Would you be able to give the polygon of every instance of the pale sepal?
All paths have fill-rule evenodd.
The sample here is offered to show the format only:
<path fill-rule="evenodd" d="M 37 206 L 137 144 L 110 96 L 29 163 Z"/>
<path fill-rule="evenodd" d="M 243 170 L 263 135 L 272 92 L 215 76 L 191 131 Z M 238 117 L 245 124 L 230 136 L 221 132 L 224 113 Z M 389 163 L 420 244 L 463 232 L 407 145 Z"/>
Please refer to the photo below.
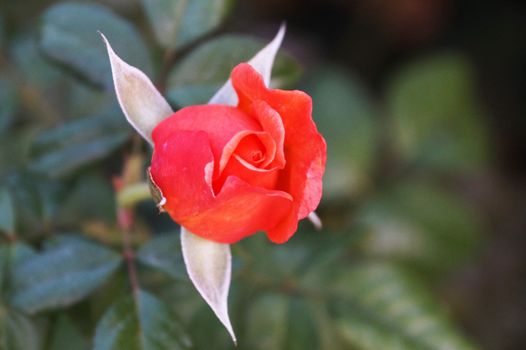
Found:
<path fill-rule="evenodd" d="M 100 33 L 106 45 L 111 65 L 113 80 L 116 93 L 120 106 L 128 121 L 137 131 L 143 138 L 153 145 L 151 133 L 159 122 L 173 113 L 172 109 L 168 103 L 158 91 L 150 80 L 141 70 L 126 63 L 114 52 L 110 44 L 104 35 Z"/>
<path fill-rule="evenodd" d="M 309 221 L 310 221 L 317 230 L 321 230 L 323 227 L 322 221 L 321 220 L 315 211 L 312 211 L 308 216 Z"/>
<path fill-rule="evenodd" d="M 236 344 L 236 340 L 228 314 L 228 306 L 227 302 L 231 276 L 231 260 L 230 245 L 218 243 L 201 238 L 181 227 L 181 239 L 183 256 L 189 276 L 197 290 L 213 310 L 219 319 L 227 329 Z M 270 81 L 273 64 L 277 53 L 281 45 L 285 32 L 285 25 L 283 24 L 274 39 L 254 56 L 248 63 L 263 76 L 264 82 L 268 86 Z M 235 92 L 229 79 L 211 99 L 208 104 L 236 105 L 238 100 Z"/>
<path fill-rule="evenodd" d="M 189 277 L 198 291 L 209 305 L 230 334 L 235 344 L 236 338 L 228 314 L 228 296 L 231 279 L 231 256 L 230 245 L 218 243 L 202 238 L 181 227 L 181 242 L 183 257 Z"/>
<path fill-rule="evenodd" d="M 262 49 L 251 59 L 248 62 L 254 69 L 262 75 L 266 86 L 269 86 L 270 82 L 272 69 L 275 58 L 283 40 L 285 34 L 286 28 L 285 24 L 282 24 L 274 39 Z M 237 95 L 236 94 L 229 79 L 216 93 L 209 102 L 209 104 L 213 104 L 236 105 L 238 101 Z"/>

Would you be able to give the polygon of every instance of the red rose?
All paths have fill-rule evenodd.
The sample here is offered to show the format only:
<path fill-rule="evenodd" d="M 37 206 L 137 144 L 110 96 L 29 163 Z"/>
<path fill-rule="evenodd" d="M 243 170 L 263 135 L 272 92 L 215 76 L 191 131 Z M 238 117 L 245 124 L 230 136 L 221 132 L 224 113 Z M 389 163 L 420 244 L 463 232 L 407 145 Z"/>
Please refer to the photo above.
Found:
<path fill-rule="evenodd" d="M 298 221 L 304 218 L 318 206 L 322 191 L 322 177 L 325 168 L 326 146 L 312 119 L 312 101 L 308 95 L 300 91 L 271 90 L 266 87 L 260 75 L 248 64 L 240 64 L 232 70 L 231 80 L 239 100 L 237 107 L 222 105 L 198 105 L 181 109 L 157 125 L 153 132 L 154 149 L 150 171 L 153 180 L 161 191 L 166 200 L 163 207 L 176 222 L 195 234 L 220 243 L 233 243 L 260 230 L 266 232 L 269 239 L 276 243 L 284 243 L 296 232 Z"/>

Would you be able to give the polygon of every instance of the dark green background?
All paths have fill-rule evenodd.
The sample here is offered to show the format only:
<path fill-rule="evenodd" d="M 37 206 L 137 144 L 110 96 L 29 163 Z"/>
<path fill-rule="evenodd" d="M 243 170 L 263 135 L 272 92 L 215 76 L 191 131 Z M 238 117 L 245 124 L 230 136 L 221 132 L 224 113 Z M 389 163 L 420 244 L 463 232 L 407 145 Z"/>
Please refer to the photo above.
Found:
<path fill-rule="evenodd" d="M 179 1 L 117 0 L 68 2 L 6 0 L 0 7 L 0 350 L 234 348 L 226 332 L 191 285 L 184 270 L 176 226 L 147 199 L 135 206 L 135 224 L 130 230 L 132 253 L 123 246 L 123 209 L 116 205 L 117 178 L 124 176 L 128 184 L 143 180 L 150 152 L 124 120 L 113 93 L 108 60 L 97 30 L 105 32 L 119 56 L 146 72 L 175 108 L 207 101 L 227 77 L 233 65 L 248 58 L 274 36 L 282 21 L 287 21 L 287 36 L 273 73 L 273 87 L 302 88 L 314 98 L 314 119 L 329 144 L 323 199 L 318 211 L 325 228 L 319 233 L 306 221 L 287 245 L 275 246 L 260 233 L 233 246 L 234 267 L 229 309 L 241 349 L 522 349 L 526 340 L 525 179 L 526 95 L 526 6 L 519 1 L 389 0 L 328 0 Z M 132 259 L 138 270 L 138 289 L 132 289 L 125 258 Z"/>

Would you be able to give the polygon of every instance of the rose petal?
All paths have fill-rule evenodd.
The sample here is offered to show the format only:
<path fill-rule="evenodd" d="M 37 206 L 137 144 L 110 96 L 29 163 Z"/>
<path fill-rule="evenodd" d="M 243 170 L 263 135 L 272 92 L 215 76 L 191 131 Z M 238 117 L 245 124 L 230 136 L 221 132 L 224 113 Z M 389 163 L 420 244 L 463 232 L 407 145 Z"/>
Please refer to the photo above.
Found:
<path fill-rule="evenodd" d="M 153 131 L 153 137 L 156 144 L 169 137 L 175 132 L 181 130 L 201 130 L 207 133 L 211 145 L 215 160 L 219 161 L 222 151 L 225 146 L 238 132 L 245 131 L 261 131 L 261 126 L 253 118 L 233 107 L 216 105 L 200 105 L 183 108 L 162 121 Z"/>
<path fill-rule="evenodd" d="M 220 177 L 214 181 L 214 188 L 215 192 L 221 194 L 225 183 L 229 177 L 234 176 L 253 186 L 259 187 L 270 190 L 275 190 L 279 174 L 279 169 L 265 170 L 259 169 L 245 162 L 238 156 L 234 155 L 229 161 Z"/>
<path fill-rule="evenodd" d="M 279 223 L 291 209 L 292 203 L 292 197 L 285 192 L 269 190 L 251 185 L 234 176 L 229 176 L 226 181 L 214 204 L 206 211 L 185 221 L 184 226 L 196 230 L 200 230 L 200 236 L 222 243 L 234 243 L 259 231 L 268 231 Z"/>
<path fill-rule="evenodd" d="M 226 328 L 230 334 L 235 344 L 236 338 L 228 314 L 228 296 L 231 278 L 231 257 L 230 246 L 227 244 L 219 244 L 197 236 L 182 227 L 181 230 L 181 242 L 183 257 L 189 277 L 200 294 L 210 306 L 220 321 Z"/>
<path fill-rule="evenodd" d="M 255 101 L 252 105 L 253 115 L 257 116 L 260 123 L 264 131 L 268 132 L 274 140 L 276 145 L 276 152 L 274 157 L 267 160 L 261 167 L 269 166 L 272 162 L 274 168 L 283 168 L 285 164 L 284 148 L 285 132 L 283 122 L 280 115 L 267 103 L 263 101 Z"/>
<path fill-rule="evenodd" d="M 128 121 L 146 141 L 152 144 L 152 139 L 151 135 L 152 131 L 160 121 L 172 114 L 173 110 L 144 73 L 138 69 L 129 65 L 116 55 L 108 41 L 104 35 L 100 33 L 106 45 L 110 61 L 115 89 L 120 106 Z"/>
<path fill-rule="evenodd" d="M 277 225 L 291 208 L 292 198 L 285 192 L 256 187 L 234 176 L 228 177 L 219 194 L 215 197 L 211 185 L 211 176 L 207 174 L 207 170 L 213 159 L 206 133 L 201 131 L 175 131 L 171 136 L 159 142 L 154 131 L 155 146 L 150 170 L 153 179 L 162 191 L 167 200 L 163 208 L 171 215 L 174 220 L 191 231 L 203 237 L 222 243 L 233 243 L 260 230 L 265 231 Z"/>
<path fill-rule="evenodd" d="M 280 47 L 285 34 L 286 28 L 285 24 L 282 24 L 274 39 L 261 50 L 251 59 L 248 62 L 254 69 L 262 75 L 266 86 L 269 86 L 273 64 L 277 53 Z M 208 104 L 212 104 L 237 105 L 237 96 L 232 86 L 230 78 L 211 99 Z"/>
<path fill-rule="evenodd" d="M 209 208 L 214 197 L 211 187 L 211 178 L 207 179 L 206 172 L 207 164 L 213 164 L 213 157 L 207 135 L 204 131 L 175 131 L 169 138 L 159 141 L 155 131 L 154 138 L 155 145 L 151 162 L 150 173 L 156 185 L 161 188 L 167 203 L 162 207 L 172 215 L 173 209 L 177 207 L 177 215 L 173 217 L 175 221 L 182 225 L 181 218 L 192 216 Z"/>
<path fill-rule="evenodd" d="M 236 151 L 236 155 L 241 157 L 247 154 L 252 150 L 257 149 L 264 148 L 263 150 L 269 158 L 270 162 L 274 159 L 276 151 L 276 145 L 271 135 L 266 132 L 257 132 L 245 130 L 240 132 L 233 136 L 231 140 L 226 144 L 221 155 L 219 172 L 222 172 L 231 158 L 232 154 Z M 257 140 L 253 140 L 254 136 Z M 259 143 L 260 147 L 257 147 Z M 253 166 L 249 166 L 250 169 Z"/>
<path fill-rule="evenodd" d="M 219 163 L 219 170 L 213 182 L 214 193 L 219 194 L 225 182 L 229 176 L 235 176 L 254 186 L 257 186 L 269 189 L 274 189 L 277 179 L 277 171 L 261 170 L 244 161 L 237 153 L 243 146 L 239 147 L 242 142 L 253 137 L 258 137 L 260 147 L 252 145 L 255 148 L 266 148 L 266 152 L 271 152 L 275 153 L 275 146 L 274 142 L 269 134 L 265 132 L 256 132 L 245 130 L 235 135 L 224 147 Z M 255 177 L 254 171 L 258 173 Z"/>
<path fill-rule="evenodd" d="M 234 155 L 248 164 L 252 167 L 262 168 L 263 171 L 263 164 L 267 162 L 268 157 L 270 161 L 274 158 L 276 151 L 276 143 L 268 132 L 257 132 L 259 133 L 254 133 L 243 138 L 239 141 L 234 151 Z"/>
<path fill-rule="evenodd" d="M 252 132 L 250 131 L 242 131 L 235 135 L 225 146 L 221 156 L 219 172 L 220 178 L 214 182 L 214 188 L 217 193 L 229 175 L 234 175 L 254 186 L 258 186 L 269 189 L 274 189 L 275 187 L 278 174 L 276 169 L 283 169 L 285 165 L 284 148 L 285 133 L 283 123 L 279 114 L 264 101 L 256 101 L 252 104 L 251 115 L 257 118 L 265 133 Z M 243 158 L 243 153 L 247 154 L 250 151 L 241 149 L 244 145 L 240 144 L 251 135 L 258 135 L 260 141 L 265 147 L 266 152 L 265 157 L 260 164 L 252 165 L 249 159 Z M 258 172 L 257 176 L 252 172 Z M 235 151 L 234 158 L 231 157 Z"/>
<path fill-rule="evenodd" d="M 315 210 L 321 198 L 322 188 L 322 176 L 324 171 L 326 158 L 326 145 L 324 139 L 319 133 L 312 119 L 312 101 L 308 95 L 300 91 L 289 91 L 268 89 L 264 84 L 263 80 L 249 64 L 240 64 L 234 68 L 231 77 L 234 87 L 239 98 L 239 106 L 242 110 L 249 111 L 255 101 L 264 100 L 281 116 L 285 131 L 285 150 L 286 166 L 279 178 L 284 179 L 277 187 L 291 194 L 294 199 L 294 205 L 287 218 L 274 228 L 267 232 L 269 239 L 277 243 L 282 243 L 288 240 L 297 229 L 297 221 L 306 217 L 311 212 Z"/>

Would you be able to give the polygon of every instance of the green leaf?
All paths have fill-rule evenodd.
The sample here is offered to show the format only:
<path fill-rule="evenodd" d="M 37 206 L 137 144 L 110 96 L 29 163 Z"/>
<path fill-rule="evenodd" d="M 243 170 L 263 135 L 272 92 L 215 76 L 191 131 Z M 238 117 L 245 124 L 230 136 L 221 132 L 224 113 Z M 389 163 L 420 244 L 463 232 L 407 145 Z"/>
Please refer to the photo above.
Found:
<path fill-rule="evenodd" d="M 104 176 L 89 175 L 78 177 L 73 187 L 68 191 L 67 195 L 62 201 L 56 216 L 56 220 L 61 224 L 65 226 L 72 226 L 81 224 L 90 221 L 103 222 L 109 225 L 113 225 L 116 219 L 115 198 L 113 189 L 109 180 Z"/>
<path fill-rule="evenodd" d="M 9 264 L 9 248 L 8 250 L 9 245 L 0 245 L 0 299 L 3 299 L 4 289 L 4 288 L 6 281 L 6 277 Z"/>
<path fill-rule="evenodd" d="M 17 264 L 18 262 L 28 258 L 35 254 L 33 250 L 28 246 L 22 243 L 17 242 L 13 243 L 0 245 L 0 301 L 6 299 L 5 297 L 6 293 L 9 289 L 13 274 L 13 266 Z"/>
<path fill-rule="evenodd" d="M 0 49 L 4 49 L 6 41 L 6 24 L 5 15 L 6 14 L 2 13 L 0 15 Z"/>
<path fill-rule="evenodd" d="M 31 126 L 45 125 L 60 122 L 67 118 L 78 117 L 92 115 L 110 103 L 115 103 L 115 96 L 101 92 L 84 83 L 68 72 L 44 57 L 37 41 L 38 39 L 35 33 L 30 32 L 14 38 L 10 52 L 12 61 L 16 63 L 16 70 L 19 77 L 27 85 L 24 90 L 31 98 L 31 104 L 18 104 L 17 108 L 24 109 L 24 117 L 29 116 L 33 122 Z"/>
<path fill-rule="evenodd" d="M 191 343 L 186 333 L 182 328 L 177 316 L 170 307 L 149 293 L 139 290 L 135 295 L 135 299 L 131 296 L 121 299 L 108 310 L 100 321 L 97 327 L 94 342 L 94 350 L 169 350 L 186 349 L 191 347 Z"/>
<path fill-rule="evenodd" d="M 413 181 L 401 184 L 366 203 L 362 211 L 357 213 L 356 220 L 365 226 L 366 233 L 362 240 L 361 249 L 371 256 L 394 259 L 410 264 L 415 271 L 423 272 L 426 277 L 432 277 L 433 273 L 446 272 L 469 258 L 475 250 L 478 240 L 482 234 L 479 219 L 468 205 L 457 196 L 428 182 L 418 181 Z"/>
<path fill-rule="evenodd" d="M 93 321 L 100 319 L 107 309 L 120 299 L 124 295 L 130 294 L 130 278 L 128 269 L 118 269 L 104 284 L 90 295 L 89 304 L 90 311 L 93 316 L 89 321 L 92 328 L 94 325 Z M 143 284 L 149 284 L 143 276 L 138 276 L 139 281 Z M 71 317 L 78 316 L 79 312 L 75 314 L 71 315 Z M 76 321 L 79 321 L 77 317 Z"/>
<path fill-rule="evenodd" d="M 14 117 L 16 100 L 15 91 L 11 83 L 7 79 L 1 78 L 0 81 L 0 134 L 3 134 L 9 127 Z"/>
<path fill-rule="evenodd" d="M 246 63 L 250 64 L 255 71 L 261 76 L 265 86 L 270 86 L 271 80 L 271 76 L 275 60 L 284 38 L 286 30 L 285 24 L 282 24 L 273 39 L 249 59 Z M 238 97 L 230 79 L 228 79 L 224 84 L 212 97 L 208 102 L 208 104 L 221 104 L 225 105 L 236 106 L 238 102 Z"/>
<path fill-rule="evenodd" d="M 320 131 L 324 135 L 328 147 L 327 166 L 324 181 L 324 194 L 330 198 L 351 196 L 366 190 L 370 181 L 370 173 L 375 154 L 376 139 L 374 119 L 375 111 L 370 97 L 360 82 L 347 71 L 334 67 L 312 72 L 307 78 L 306 89 L 313 99 L 313 116 Z"/>
<path fill-rule="evenodd" d="M 44 342 L 44 334 L 46 326 L 45 320 L 40 318 L 31 318 L 0 303 L 0 348 L 12 350 L 42 350 Z M 33 249 L 23 243 L 14 243 L 6 245 L 0 245 L 0 301 L 6 301 L 5 293 L 9 288 L 14 275 L 13 266 L 25 259 L 27 259 L 34 255 Z"/>
<path fill-rule="evenodd" d="M 0 187 L 0 232 L 3 232 L 8 235 L 14 235 L 15 229 L 15 212 L 14 203 L 10 193 L 6 187 Z"/>
<path fill-rule="evenodd" d="M 161 271 L 178 280 L 187 280 L 187 276 L 181 250 L 180 235 L 176 233 L 158 235 L 138 250 L 137 255 L 138 261 L 148 266 Z"/>
<path fill-rule="evenodd" d="M 24 243 L 17 242 L 10 245 L 11 249 L 10 258 L 10 267 L 11 269 L 15 266 L 20 262 L 33 257 L 37 254 L 34 249 L 30 246 Z M 11 276 L 15 271 L 11 270 L 10 272 Z"/>
<path fill-rule="evenodd" d="M 294 238 L 287 244 L 278 245 L 271 243 L 264 234 L 258 234 L 246 238 L 237 244 L 232 246 L 234 253 L 241 248 L 241 256 L 245 265 L 244 267 L 251 270 L 253 272 L 272 279 L 279 283 L 289 280 L 296 280 L 298 276 L 302 274 L 314 260 L 313 257 L 322 246 L 321 242 L 317 240 L 316 245 L 312 246 L 305 244 L 305 236 L 302 240 Z M 268 257 L 262 260 L 261 257 Z"/>
<path fill-rule="evenodd" d="M 170 48 L 180 47 L 204 35 L 217 27 L 227 15 L 232 6 L 233 0 L 141 0 L 154 31 L 157 41 L 166 48 Z"/>
<path fill-rule="evenodd" d="M 151 73 L 151 64 L 148 49 L 133 26 L 125 20 L 112 12 L 104 6 L 92 3 L 65 3 L 54 5 L 45 12 L 42 19 L 40 46 L 44 54 L 56 62 L 70 69 L 93 84 L 109 88 L 113 85 L 110 68 L 104 45 L 97 31 L 103 32 L 114 45 L 116 52 L 133 65 L 148 73 Z"/>
<path fill-rule="evenodd" d="M 364 350 L 392 350 L 396 349 L 433 350 L 450 349 L 461 350 L 474 348 L 452 325 L 444 312 L 428 293 L 417 283 L 399 269 L 385 264 L 373 262 L 358 264 L 347 270 L 336 283 L 335 290 L 340 294 L 340 299 L 331 305 L 331 309 L 336 319 L 336 328 L 339 334 L 349 347 Z"/>
<path fill-rule="evenodd" d="M 170 73 L 168 80 L 168 98 L 174 103 L 181 106 L 206 103 L 223 84 L 228 80 L 231 71 L 236 65 L 249 59 L 265 45 L 264 41 L 241 35 L 223 35 L 200 46 L 182 59 Z M 298 63 L 290 56 L 283 54 L 278 54 L 273 70 L 271 83 L 271 87 L 284 87 L 289 85 L 299 78 L 301 70 Z"/>
<path fill-rule="evenodd" d="M 16 67 L 19 73 L 23 76 L 24 80 L 29 84 L 42 89 L 56 88 L 58 83 L 62 83 L 63 77 L 61 70 L 44 59 L 39 51 L 34 33 L 29 32 L 17 36 L 10 47 L 10 52 L 13 62 L 16 62 Z M 42 91 L 46 98 L 49 97 L 46 90 Z"/>
<path fill-rule="evenodd" d="M 30 313 L 61 307 L 68 306 L 84 298 L 108 279 L 121 263 L 120 255 L 102 246 L 75 236 L 60 236 L 50 241 L 48 247 L 41 253 L 20 262 L 13 267 L 13 275 L 11 299 L 11 304 L 24 311 Z"/>
<path fill-rule="evenodd" d="M 8 177 L 25 168 L 29 157 L 30 148 L 35 136 L 35 132 L 30 129 L 20 129 L 16 130 L 10 130 L 0 136 L 0 163 L 2 166 L 0 169 L 0 177 L 4 178 Z"/>
<path fill-rule="evenodd" d="M 266 294 L 251 304 L 247 317 L 247 337 L 246 341 L 248 349 L 288 349 L 292 350 L 309 349 L 319 349 L 319 337 L 317 329 L 310 312 L 308 303 L 302 299 L 281 294 Z"/>
<path fill-rule="evenodd" d="M 250 343 L 248 347 L 256 349 L 282 349 L 287 334 L 287 327 L 286 327 L 288 312 L 287 313 L 288 304 L 287 297 L 277 294 L 268 294 L 253 302 L 247 317 L 247 338 Z"/>
<path fill-rule="evenodd" d="M 32 170 L 42 172 L 54 177 L 65 176 L 83 166 L 106 157 L 127 140 L 131 131 L 117 110 L 111 109 L 103 112 L 99 115 L 72 121 L 56 128 L 45 131 L 38 136 L 33 145 L 33 160 L 30 165 Z"/>
<path fill-rule="evenodd" d="M 68 317 L 64 315 L 60 315 L 57 320 L 54 326 L 51 343 L 50 350 L 64 350 L 68 349 L 81 350 L 86 350 L 89 348 L 86 340 L 75 326 Z"/>
<path fill-rule="evenodd" d="M 43 330 L 44 323 L 33 320 L 27 316 L 16 311 L 7 309 L 0 305 L 0 348 L 8 350 L 42 350 L 45 342 Z"/>
<path fill-rule="evenodd" d="M 43 225 L 53 217 L 62 189 L 61 184 L 44 176 L 31 173 L 27 171 L 19 171 L 10 176 L 6 180 L 6 184 L 9 189 L 15 205 L 16 219 L 16 226 L 18 235 L 25 237 L 35 237 L 42 233 Z"/>
<path fill-rule="evenodd" d="M 198 296 L 201 303 L 200 307 L 196 307 L 194 312 L 189 316 L 191 320 L 188 325 L 188 329 L 191 335 L 195 349 L 201 349 L 205 350 L 210 348 L 210 344 L 214 344 L 214 350 L 229 350 L 234 347 L 232 340 L 227 332 L 225 332 L 223 327 L 218 324 L 217 317 L 211 312 L 209 307 L 205 304 L 200 296 Z"/>
<path fill-rule="evenodd" d="M 388 87 L 387 97 L 388 107 L 392 117 L 394 142 L 399 153 L 409 161 L 416 162 L 435 168 L 451 171 L 457 169 L 470 169 L 482 166 L 487 158 L 486 132 L 483 123 L 483 116 L 476 98 L 475 84 L 471 65 L 464 57 L 454 54 L 440 54 L 411 64 L 399 71 Z"/>

